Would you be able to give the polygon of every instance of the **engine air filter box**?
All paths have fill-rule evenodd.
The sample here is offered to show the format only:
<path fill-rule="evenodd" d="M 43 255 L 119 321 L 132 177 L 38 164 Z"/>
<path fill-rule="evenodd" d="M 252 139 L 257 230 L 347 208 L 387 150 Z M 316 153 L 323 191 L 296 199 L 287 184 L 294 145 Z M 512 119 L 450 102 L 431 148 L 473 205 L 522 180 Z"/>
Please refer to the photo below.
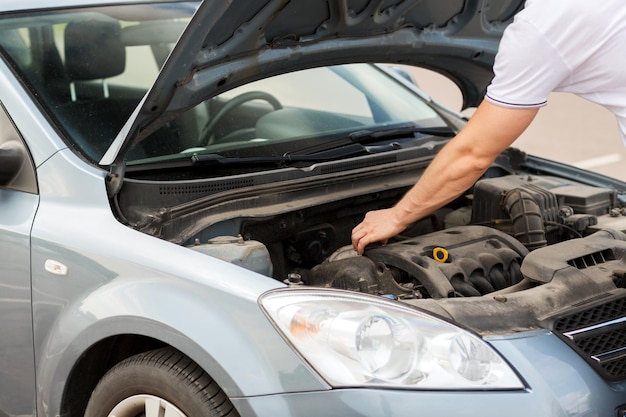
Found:
<path fill-rule="evenodd" d="M 488 223 L 496 220 L 507 219 L 508 215 L 501 206 L 502 196 L 507 192 L 518 187 L 530 193 L 540 207 L 544 221 L 558 221 L 558 207 L 563 206 L 570 206 L 576 214 L 603 215 L 609 213 L 615 198 L 615 191 L 608 189 L 582 184 L 556 177 L 546 176 L 522 176 L 510 175 L 497 178 L 484 179 L 477 182 L 474 189 L 472 216 L 472 223 Z"/>
<path fill-rule="evenodd" d="M 589 214 L 598 216 L 608 214 L 615 198 L 615 191 L 607 189 L 589 186 L 582 184 L 572 184 L 558 187 L 553 190 L 562 205 L 568 206 L 572 208 L 576 214 Z"/>
<path fill-rule="evenodd" d="M 510 220 L 509 214 L 503 206 L 503 199 L 506 193 L 514 189 L 521 189 L 528 193 L 537 204 L 541 213 L 543 220 L 555 222 L 558 221 L 558 209 L 559 205 L 556 196 L 544 186 L 543 182 L 534 180 L 532 177 L 523 177 L 511 175 L 502 177 L 489 179 L 484 179 L 477 182 L 474 189 L 472 212 L 472 223 L 477 224 L 488 224 L 500 220 Z"/>

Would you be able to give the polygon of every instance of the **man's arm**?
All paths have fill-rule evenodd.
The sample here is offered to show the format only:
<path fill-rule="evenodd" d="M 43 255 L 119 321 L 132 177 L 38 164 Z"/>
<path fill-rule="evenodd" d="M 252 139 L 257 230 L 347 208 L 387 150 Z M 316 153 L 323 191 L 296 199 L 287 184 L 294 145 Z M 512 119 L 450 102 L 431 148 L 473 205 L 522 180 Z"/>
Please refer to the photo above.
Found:
<path fill-rule="evenodd" d="M 401 232 L 412 223 L 455 199 L 475 183 L 500 153 L 512 144 L 530 124 L 538 112 L 538 108 L 505 108 L 483 101 L 466 126 L 438 154 L 426 170 L 420 179 L 393 208 L 368 212 L 363 221 L 352 230 L 352 242 L 356 251 L 361 255 L 368 244 L 376 242 L 386 243 L 387 239 Z"/>

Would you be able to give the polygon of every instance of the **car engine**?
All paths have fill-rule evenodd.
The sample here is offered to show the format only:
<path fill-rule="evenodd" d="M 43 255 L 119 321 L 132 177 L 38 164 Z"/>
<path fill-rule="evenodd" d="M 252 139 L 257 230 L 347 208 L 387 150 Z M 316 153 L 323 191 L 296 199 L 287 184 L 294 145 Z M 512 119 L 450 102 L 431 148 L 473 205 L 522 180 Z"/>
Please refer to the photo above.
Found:
<path fill-rule="evenodd" d="M 243 223 L 240 237 L 214 237 L 203 243 L 200 237 L 189 248 L 221 258 L 283 281 L 288 285 L 334 288 L 386 296 L 403 300 L 433 298 L 474 297 L 529 285 L 524 279 L 521 264 L 530 252 L 576 238 L 582 248 L 587 245 L 585 237 L 607 228 L 611 230 L 611 239 L 626 239 L 619 230 L 626 230 L 626 218 L 617 201 L 618 197 L 614 190 L 587 185 L 546 175 L 506 175 L 481 179 L 455 206 L 442 209 L 403 236 L 385 245 L 370 245 L 360 257 L 338 237 L 349 236 L 349 229 L 359 217 L 349 224 L 337 214 L 339 206 L 315 207 L 315 213 L 289 213 L 266 220 L 250 220 Z M 309 218 L 309 224 L 296 221 Z"/>

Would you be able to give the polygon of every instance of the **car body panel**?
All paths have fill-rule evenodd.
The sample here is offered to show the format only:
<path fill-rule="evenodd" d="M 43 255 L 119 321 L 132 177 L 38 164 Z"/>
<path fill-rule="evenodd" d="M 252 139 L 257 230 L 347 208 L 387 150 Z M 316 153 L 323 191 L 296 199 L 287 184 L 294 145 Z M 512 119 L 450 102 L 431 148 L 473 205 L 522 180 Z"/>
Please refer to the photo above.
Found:
<path fill-rule="evenodd" d="M 0 410 L 17 414 L 26 414 L 33 413 L 35 406 L 33 392 L 35 387 L 32 331 L 24 331 L 31 328 L 32 318 L 30 274 L 30 230 L 38 206 L 39 196 L 12 190 L 0 189 L 0 199 L 2 206 L 0 213 L 0 264 L 3 270 L 2 275 L 0 313 L 2 318 L 0 325 L 0 384 L 3 388 L 0 397 Z"/>
<path fill-rule="evenodd" d="M 454 393 L 454 404 L 449 403 L 448 393 L 423 391 L 418 393 L 410 390 L 389 391 L 368 389 L 346 389 L 323 393 L 308 393 L 249 398 L 234 400 L 239 408 L 254 416 L 273 415 L 298 415 L 305 410 L 308 416 L 378 416 L 385 415 L 402 416 L 415 415 L 428 403 L 428 416 L 439 417 L 449 416 L 451 412 L 459 416 L 474 416 L 478 413 L 482 416 L 494 417 L 502 415 L 503 411 L 513 416 L 546 415 L 562 417 L 586 415 L 611 416 L 615 413 L 614 404 L 626 403 L 626 384 L 605 385 L 594 372 L 582 371 L 586 366 L 575 353 L 563 351 L 561 341 L 547 331 L 522 333 L 513 337 L 489 339 L 491 343 L 510 360 L 516 369 L 525 376 L 526 382 L 530 388 L 514 392 L 468 392 L 458 391 Z M 592 396 L 586 395 L 591 389 L 596 393 Z M 595 389 L 603 385 L 601 391 Z"/>
<path fill-rule="evenodd" d="M 104 172 L 80 165 L 78 157 L 67 150 L 58 153 L 39 168 L 41 203 L 32 233 L 34 335 L 40 388 L 39 396 L 46 404 L 60 406 L 64 383 L 79 359 L 90 347 L 106 338 L 122 334 L 135 334 L 157 339 L 176 347 L 204 366 L 229 394 L 235 396 L 272 394 L 286 389 L 317 390 L 326 386 L 292 351 L 282 344 L 280 338 L 260 312 L 257 299 L 262 293 L 281 285 L 251 272 L 241 274 L 239 269 L 231 264 L 155 239 L 121 225 L 106 209 L 100 209 L 107 201 L 103 180 Z M 67 267 L 67 275 L 53 275 L 43 265 L 49 258 Z M 98 225 L 94 231 L 100 236 L 95 247 L 90 237 L 81 233 L 83 224 Z M 182 254 L 186 258 L 185 267 L 172 265 L 170 260 Z M 60 216 L 73 219 L 70 225 L 54 221 Z M 69 184 L 63 180 L 68 177 L 81 178 Z M 245 333 L 238 332 L 242 325 L 250 330 Z M 78 190 L 93 190 L 89 194 Z M 237 312 L 223 316 L 226 311 Z M 144 255 L 139 257 L 138 246 Z M 179 306 L 186 307 L 178 314 Z"/>

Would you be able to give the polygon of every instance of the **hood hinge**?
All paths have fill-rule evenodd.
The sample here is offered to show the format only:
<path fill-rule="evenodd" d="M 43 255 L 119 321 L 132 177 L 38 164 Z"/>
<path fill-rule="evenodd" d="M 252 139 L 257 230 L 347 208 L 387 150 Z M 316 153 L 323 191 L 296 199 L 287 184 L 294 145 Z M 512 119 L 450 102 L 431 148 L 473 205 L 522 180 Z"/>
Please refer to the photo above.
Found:
<path fill-rule="evenodd" d="M 117 195 L 121 189 L 123 182 L 125 171 L 126 165 L 126 161 L 119 161 L 110 167 L 109 173 L 107 174 L 106 181 L 107 194 L 110 199 Z"/>

